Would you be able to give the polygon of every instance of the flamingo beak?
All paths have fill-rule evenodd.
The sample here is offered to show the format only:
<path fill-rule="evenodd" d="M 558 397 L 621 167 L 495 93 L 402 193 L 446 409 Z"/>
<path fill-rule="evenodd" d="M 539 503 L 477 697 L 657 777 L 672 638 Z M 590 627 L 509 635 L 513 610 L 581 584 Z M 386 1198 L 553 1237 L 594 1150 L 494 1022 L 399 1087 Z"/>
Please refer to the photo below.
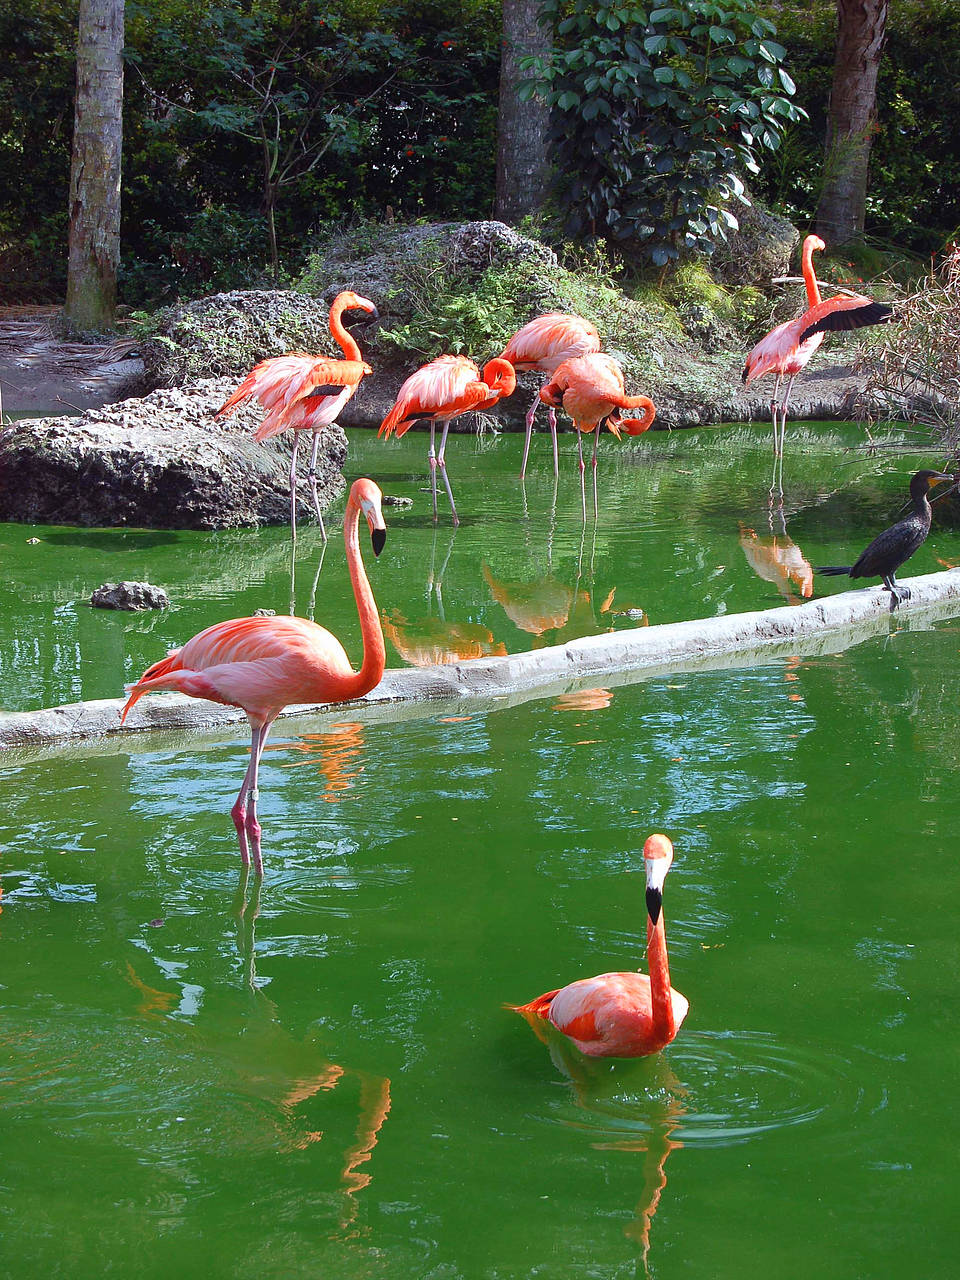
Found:
<path fill-rule="evenodd" d="M 669 858 L 661 857 L 653 857 L 646 860 L 646 902 L 648 915 L 654 927 L 658 922 L 662 908 L 663 888 L 664 881 L 670 864 Z"/>
<path fill-rule="evenodd" d="M 648 914 L 651 922 L 655 927 L 658 922 L 662 906 L 662 890 L 648 886 L 646 890 L 646 903 Z"/>
<path fill-rule="evenodd" d="M 378 557 L 385 545 L 386 539 L 386 528 L 375 528 L 371 530 L 371 537 L 374 554 Z"/>

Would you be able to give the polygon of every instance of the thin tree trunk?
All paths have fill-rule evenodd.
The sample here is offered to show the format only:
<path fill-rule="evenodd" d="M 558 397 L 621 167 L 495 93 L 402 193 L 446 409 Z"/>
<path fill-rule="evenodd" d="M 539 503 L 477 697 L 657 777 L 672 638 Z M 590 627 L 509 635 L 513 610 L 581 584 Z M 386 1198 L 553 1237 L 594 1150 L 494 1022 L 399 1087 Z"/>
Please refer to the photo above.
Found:
<path fill-rule="evenodd" d="M 863 237 L 869 156 L 876 125 L 876 89 L 879 65 L 884 41 L 889 0 L 837 0 L 838 28 L 834 73 L 828 120 L 823 185 L 817 215 L 816 231 L 831 245 L 841 245 Z"/>
<path fill-rule="evenodd" d="M 547 158 L 547 132 L 550 114 L 548 106 L 537 97 L 521 104 L 517 87 L 526 74 L 520 70 L 519 61 L 524 56 L 547 52 L 550 47 L 549 33 L 539 22 L 538 13 L 542 0 L 503 0 L 503 40 L 500 81 L 496 176 L 495 217 L 508 223 L 516 223 L 526 215 L 535 213 L 544 203 L 549 188 L 550 168 Z"/>
<path fill-rule="evenodd" d="M 65 314 L 66 326 L 75 331 L 106 331 L 115 324 L 120 237 L 120 192 L 122 139 L 124 0 L 80 0 L 77 55 L 77 82 L 69 205 L 68 274 Z"/>

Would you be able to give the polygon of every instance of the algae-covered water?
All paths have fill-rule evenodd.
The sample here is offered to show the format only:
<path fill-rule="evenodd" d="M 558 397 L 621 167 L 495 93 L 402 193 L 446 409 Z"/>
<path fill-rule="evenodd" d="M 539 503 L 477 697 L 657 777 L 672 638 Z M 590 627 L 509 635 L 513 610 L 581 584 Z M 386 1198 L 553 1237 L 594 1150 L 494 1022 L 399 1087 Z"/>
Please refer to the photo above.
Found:
<path fill-rule="evenodd" d="M 395 723 L 349 710 L 291 738 L 280 724 L 260 777 L 266 880 L 243 885 L 229 809 L 245 765 L 246 736 L 125 741 L 0 758 L 0 1275 L 61 1276 L 599 1277 L 952 1277 L 956 1270 L 956 1006 L 960 725 L 956 699 L 960 620 L 929 627 L 905 613 L 874 639 L 838 654 L 654 679 L 470 714 L 437 708 Z M 739 428 L 657 435 L 601 452 L 601 520 L 583 531 L 569 436 L 556 501 L 544 438 L 524 494 L 514 478 L 521 440 L 457 437 L 447 450 L 463 526 L 431 525 L 422 434 L 391 445 L 352 435 L 350 465 L 416 505 L 387 511 L 389 542 L 370 577 L 399 640 L 387 639 L 393 666 L 415 658 L 414 644 L 453 647 L 468 628 L 485 652 L 514 651 L 584 633 L 801 600 L 806 564 L 847 562 L 894 515 L 915 460 L 845 454 L 843 431 L 798 431 L 786 460 L 784 511 L 768 507 L 769 433 Z M 283 529 L 205 535 L 10 527 L 0 527 L 2 701 L 10 709 L 113 695 L 146 664 L 209 622 L 258 607 L 289 608 L 289 555 Z M 501 1007 L 580 976 L 644 963 L 642 841 L 655 829 L 671 835 L 677 854 L 664 894 L 673 983 L 692 1005 L 674 1045 L 650 1060 L 590 1063 Z M 102 580 L 146 578 L 168 588 L 175 607 L 149 616 L 102 614 L 81 603 Z M 314 611 L 357 655 L 358 637 L 336 534 L 319 575 Z M 959 536 L 941 523 L 910 567 L 920 573 L 960 558 Z M 320 544 L 302 530 L 294 589 L 297 611 L 307 611 Z"/>

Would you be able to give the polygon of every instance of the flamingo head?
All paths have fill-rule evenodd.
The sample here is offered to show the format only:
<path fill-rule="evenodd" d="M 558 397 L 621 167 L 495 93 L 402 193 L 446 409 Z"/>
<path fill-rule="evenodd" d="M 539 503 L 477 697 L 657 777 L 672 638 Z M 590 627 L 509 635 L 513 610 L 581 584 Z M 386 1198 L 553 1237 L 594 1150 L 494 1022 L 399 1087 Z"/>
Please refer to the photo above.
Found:
<path fill-rule="evenodd" d="M 484 367 L 482 377 L 484 382 L 491 390 L 499 393 L 499 398 L 504 398 L 512 394 L 516 387 L 516 372 L 514 366 L 508 361 L 498 357 L 487 362 Z"/>
<path fill-rule="evenodd" d="M 372 545 L 375 556 L 379 556 L 385 544 L 386 538 L 386 528 L 381 506 L 382 500 L 382 492 L 375 482 L 368 478 L 362 477 L 354 481 L 351 488 L 346 510 L 358 509 L 366 518 L 371 534 Z"/>
<path fill-rule="evenodd" d="M 379 319 L 379 313 L 374 303 L 352 291 L 343 291 L 334 298 L 330 308 L 331 319 L 342 316 L 344 312 L 357 312 L 358 314 L 350 317 L 349 323 L 367 325 Z"/>
<path fill-rule="evenodd" d="M 671 841 L 663 834 L 653 834 L 647 838 L 643 850 L 646 873 L 646 904 L 651 923 L 655 926 L 659 919 L 662 906 L 663 887 L 666 875 L 672 863 L 673 857 L 673 847 Z"/>
<path fill-rule="evenodd" d="M 824 241 L 821 237 L 812 234 L 807 236 L 804 241 L 803 249 L 811 253 L 815 251 L 823 251 L 827 248 Z"/>

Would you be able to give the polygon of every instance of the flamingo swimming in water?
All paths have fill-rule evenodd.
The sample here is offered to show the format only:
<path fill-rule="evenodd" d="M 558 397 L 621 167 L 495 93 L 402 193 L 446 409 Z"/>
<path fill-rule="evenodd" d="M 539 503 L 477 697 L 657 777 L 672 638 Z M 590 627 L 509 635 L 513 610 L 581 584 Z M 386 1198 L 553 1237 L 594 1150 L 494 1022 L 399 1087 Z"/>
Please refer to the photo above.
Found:
<path fill-rule="evenodd" d="M 597 328 L 589 321 L 572 313 L 550 312 L 536 317 L 523 326 L 511 337 L 500 358 L 509 361 L 518 372 L 537 371 L 552 374 L 567 360 L 601 351 L 601 343 Z M 537 392 L 525 418 L 526 432 L 520 474 L 521 481 L 525 475 L 535 412 L 541 400 Z M 554 476 L 559 473 L 556 411 L 554 405 L 549 405 L 549 420 L 553 450 Z"/>
<path fill-rule="evenodd" d="M 539 399 L 555 408 L 563 407 L 570 416 L 578 430 L 578 448 L 583 517 L 586 522 L 582 433 L 594 432 L 594 445 L 592 461 L 595 516 L 597 512 L 597 454 L 600 430 L 604 423 L 619 438 L 622 430 L 631 435 L 638 435 L 647 430 L 654 420 L 656 410 L 652 400 L 643 395 L 626 396 L 623 371 L 615 358 L 605 353 L 594 353 L 565 361 L 555 371 L 551 379 L 539 392 Z M 639 418 L 623 418 L 622 410 L 643 409 L 643 416 Z"/>
<path fill-rule="evenodd" d="M 324 542 L 327 537 L 318 498 L 316 480 L 316 461 L 323 428 L 334 422 L 345 405 L 355 393 L 363 377 L 373 371 L 362 359 L 357 341 L 345 326 L 343 317 L 346 312 L 359 312 L 365 325 L 380 317 L 375 304 L 356 293 L 345 291 L 337 295 L 330 307 L 329 324 L 331 334 L 343 352 L 343 360 L 295 352 L 262 361 L 248 373 L 238 388 L 214 414 L 218 418 L 227 416 L 248 399 L 256 398 L 268 412 L 254 434 L 254 439 L 260 443 L 288 428 L 295 432 L 290 474 L 290 504 L 292 537 L 296 538 L 297 453 L 301 431 L 312 431 L 313 441 L 308 471 L 313 505 Z"/>
<path fill-rule="evenodd" d="M 385 543 L 386 531 L 381 508 L 381 491 L 371 479 L 359 478 L 351 487 L 344 520 L 346 555 L 363 637 L 363 661 L 355 672 L 339 640 L 325 628 L 303 618 L 279 615 L 236 618 L 208 627 L 148 669 L 131 688 L 120 718 L 122 723 L 141 695 L 151 690 L 171 690 L 244 709 L 250 722 L 252 735 L 248 767 L 231 813 L 235 825 L 244 867 L 248 867 L 252 850 L 255 874 L 262 876 L 261 828 L 257 818 L 258 769 L 265 742 L 273 722 L 286 705 L 317 702 L 341 702 L 361 697 L 379 683 L 385 667 L 385 646 L 376 603 L 365 572 L 359 546 L 358 529 L 361 513 L 370 527 L 374 554 L 378 556 Z"/>
<path fill-rule="evenodd" d="M 825 250 L 825 242 L 817 235 L 807 235 L 802 246 L 801 268 L 807 294 L 808 308 L 801 316 L 775 327 L 754 347 L 747 357 L 742 376 L 745 385 L 772 372 L 776 378 L 771 404 L 775 457 L 782 457 L 788 402 L 794 380 L 822 344 L 826 331 L 851 330 L 888 321 L 894 313 L 892 307 L 861 295 L 837 296 L 822 300 L 812 261 L 813 252 Z M 784 377 L 787 381 L 781 398 L 780 389 Z"/>
<path fill-rule="evenodd" d="M 688 1000 L 671 986 L 662 905 L 664 881 L 673 859 L 673 845 L 665 835 L 655 834 L 647 838 L 643 852 L 646 873 L 647 953 L 649 976 L 634 971 L 609 973 L 576 981 L 562 988 L 548 992 L 524 1005 L 506 1006 L 526 1016 L 533 1026 L 536 1018 L 549 1021 L 586 1055 L 594 1057 L 640 1057 L 657 1052 L 673 1040 L 688 1011 Z"/>
<path fill-rule="evenodd" d="M 393 432 L 399 438 L 420 418 L 430 422 L 429 458 L 434 522 L 437 520 L 437 491 L 436 472 L 440 471 L 451 507 L 453 524 L 458 525 L 459 521 L 445 464 L 445 445 L 451 420 L 463 413 L 490 409 L 500 400 L 512 394 L 516 385 L 515 369 L 508 361 L 498 358 L 487 361 L 482 374 L 474 361 L 464 356 L 443 355 L 416 370 L 402 384 L 393 405 L 381 423 L 378 435 L 387 439 Z M 435 426 L 438 421 L 444 422 L 439 451 L 435 453 Z"/>

